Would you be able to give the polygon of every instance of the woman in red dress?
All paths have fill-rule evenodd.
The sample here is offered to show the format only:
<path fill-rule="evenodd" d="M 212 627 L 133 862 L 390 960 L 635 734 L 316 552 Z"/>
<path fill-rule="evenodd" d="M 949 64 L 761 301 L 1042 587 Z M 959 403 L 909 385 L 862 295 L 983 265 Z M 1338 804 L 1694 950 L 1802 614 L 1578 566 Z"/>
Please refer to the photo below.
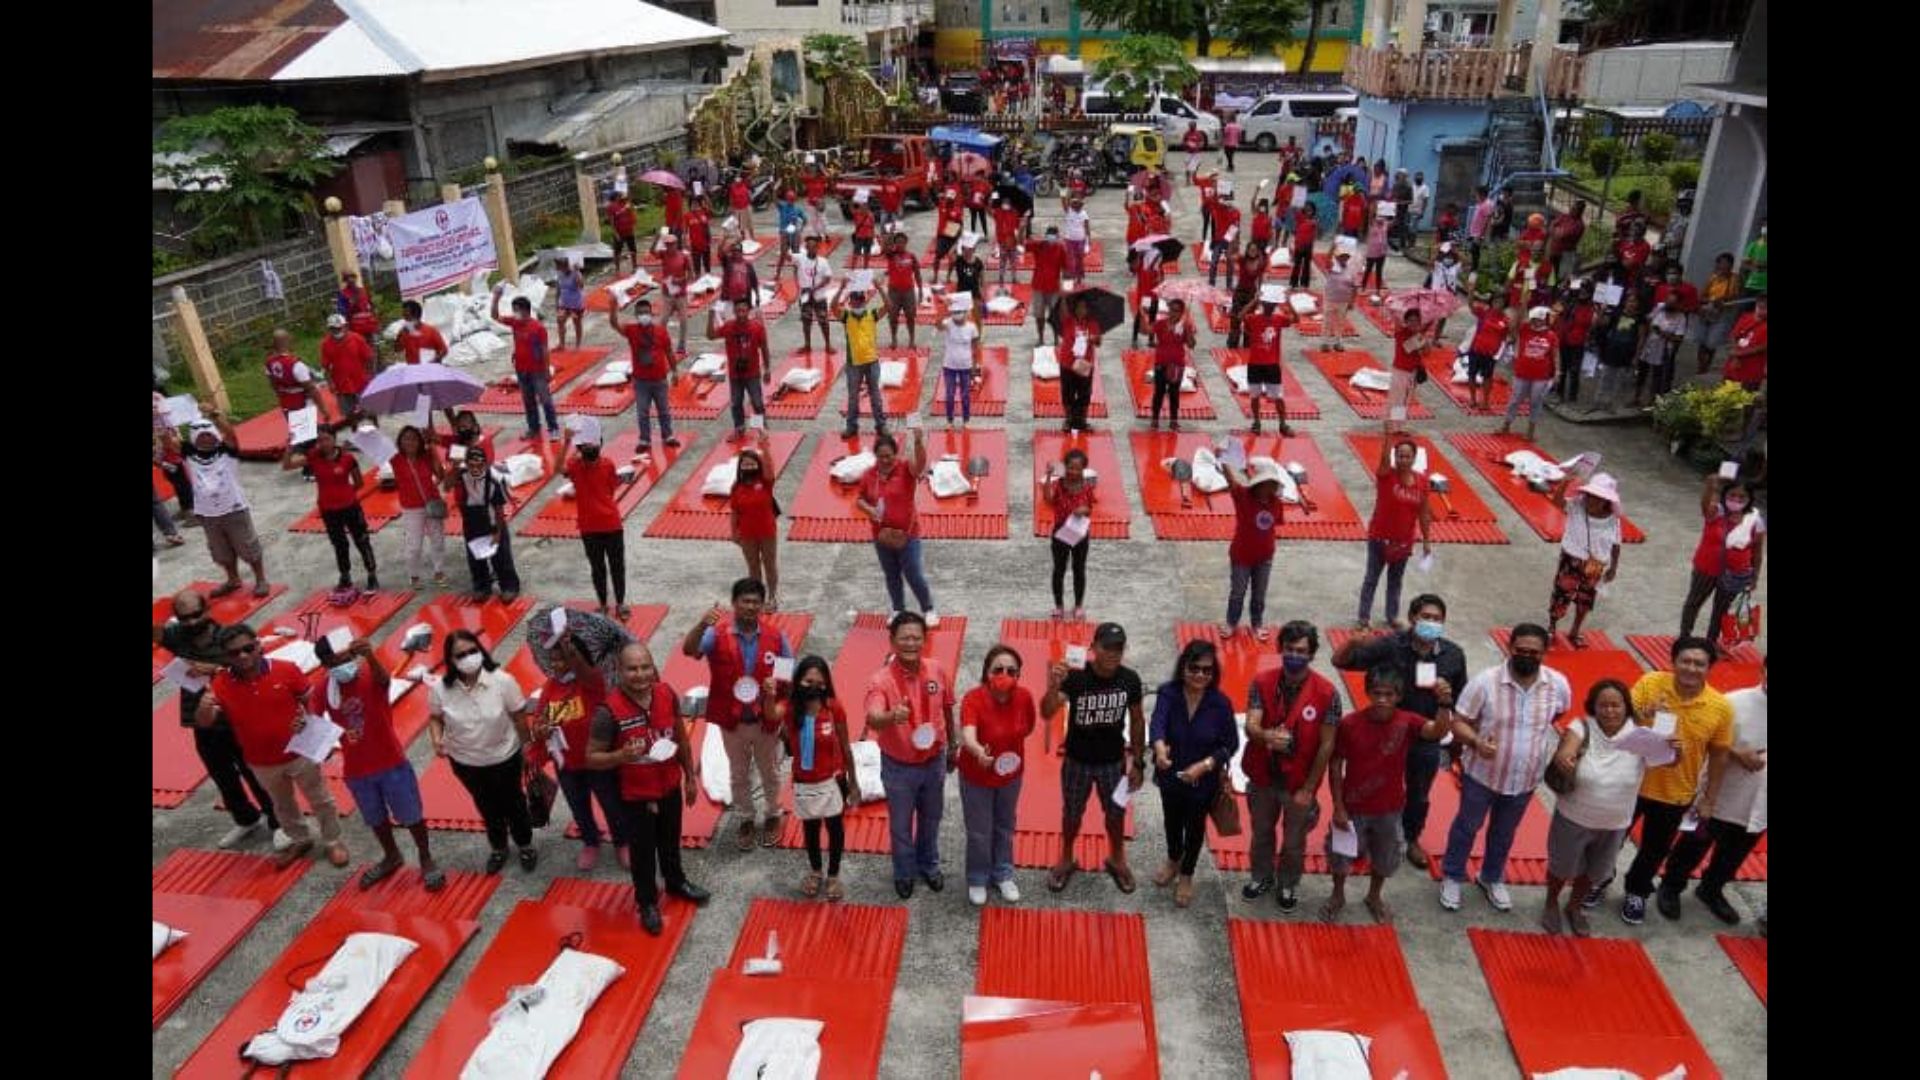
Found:
<path fill-rule="evenodd" d="M 760 451 L 750 448 L 741 450 L 738 458 L 736 478 L 730 497 L 732 539 L 738 544 L 746 560 L 748 575 L 765 583 L 767 588 L 766 611 L 777 611 L 778 570 L 777 565 L 777 519 L 780 510 L 773 493 L 773 481 Z"/>

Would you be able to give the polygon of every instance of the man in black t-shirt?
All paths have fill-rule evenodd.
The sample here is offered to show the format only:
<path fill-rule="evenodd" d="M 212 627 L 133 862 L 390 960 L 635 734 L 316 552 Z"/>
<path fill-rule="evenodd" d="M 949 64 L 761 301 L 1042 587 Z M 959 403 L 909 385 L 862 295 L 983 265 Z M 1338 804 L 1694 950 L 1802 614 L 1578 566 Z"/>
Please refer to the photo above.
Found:
<path fill-rule="evenodd" d="M 1454 695 L 1464 689 L 1468 676 L 1464 653 L 1458 645 L 1443 638 L 1447 609 L 1443 599 L 1431 593 L 1415 597 L 1409 607 L 1410 629 L 1350 638 L 1336 650 L 1331 660 L 1338 669 L 1364 671 L 1383 663 L 1400 669 L 1407 689 L 1399 707 L 1430 720 L 1443 713 L 1451 720 Z M 1450 739 L 1443 742 L 1416 741 L 1409 751 L 1406 767 L 1406 802 L 1401 816 L 1407 863 L 1426 870 L 1430 861 L 1419 840 L 1429 812 L 1429 791 L 1451 743 Z"/>
<path fill-rule="evenodd" d="M 1122 893 L 1132 893 L 1137 885 L 1126 859 L 1125 810 L 1112 799 L 1124 773 L 1129 792 L 1137 792 L 1145 781 L 1141 748 L 1145 747 L 1144 687 L 1138 673 L 1123 665 L 1127 634 L 1118 623 L 1107 622 L 1096 628 L 1086 668 L 1070 672 L 1066 663 L 1053 663 L 1048 672 L 1048 689 L 1040 704 L 1042 717 L 1051 717 L 1065 704 L 1068 720 L 1061 777 L 1063 812 L 1061 858 L 1049 872 L 1048 887 L 1061 892 L 1077 868 L 1074 848 L 1087 798 L 1097 788 L 1110 848 L 1104 866 Z M 1046 748 L 1052 752 L 1052 726 L 1046 725 Z"/>
<path fill-rule="evenodd" d="M 270 835 L 278 827 L 267 792 L 244 762 L 232 728 L 223 716 L 209 727 L 197 727 L 192 723 L 204 691 L 182 688 L 180 696 L 180 723 L 192 731 L 197 755 L 213 780 L 235 825 L 216 843 L 220 849 L 234 848 L 254 835 L 264 822 Z M 208 598 L 190 587 L 173 596 L 173 619 L 152 628 L 153 643 L 170 651 L 187 666 L 187 676 L 203 680 L 210 679 L 228 659 L 218 640 L 222 627 L 212 619 Z"/>

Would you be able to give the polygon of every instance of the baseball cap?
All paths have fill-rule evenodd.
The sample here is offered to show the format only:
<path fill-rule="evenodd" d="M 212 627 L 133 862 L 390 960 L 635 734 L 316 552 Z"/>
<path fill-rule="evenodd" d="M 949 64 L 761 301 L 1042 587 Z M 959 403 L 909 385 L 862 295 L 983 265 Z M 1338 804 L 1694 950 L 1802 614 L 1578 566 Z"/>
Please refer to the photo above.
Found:
<path fill-rule="evenodd" d="M 1124 648 L 1127 643 L 1127 637 L 1124 629 L 1120 624 L 1113 622 L 1104 622 L 1097 627 L 1093 636 L 1094 644 L 1102 647 L 1113 648 Z"/>
<path fill-rule="evenodd" d="M 327 328 L 337 328 L 347 326 L 347 321 L 343 315 L 336 313 L 328 316 L 326 322 Z"/>

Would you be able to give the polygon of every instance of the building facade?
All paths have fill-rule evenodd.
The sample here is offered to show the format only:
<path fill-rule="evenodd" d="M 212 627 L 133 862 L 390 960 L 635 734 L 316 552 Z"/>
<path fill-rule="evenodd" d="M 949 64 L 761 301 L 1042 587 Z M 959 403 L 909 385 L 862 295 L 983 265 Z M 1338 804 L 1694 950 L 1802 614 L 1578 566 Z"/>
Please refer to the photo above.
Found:
<path fill-rule="evenodd" d="M 1100 59 L 1110 42 L 1126 36 L 1122 31 L 1106 28 L 1083 17 L 1078 0 L 937 0 L 938 27 L 937 59 L 943 67 L 978 65 L 983 42 L 1012 37 L 1026 37 L 1038 40 L 1040 51 L 1090 60 Z M 1334 0 L 1324 6 L 1314 65 L 1315 72 L 1338 73 L 1344 66 L 1348 45 L 1356 42 L 1373 0 Z M 1296 41 L 1279 52 L 1291 72 L 1296 70 L 1304 52 L 1305 20 L 1298 26 Z M 1231 54 L 1231 41 L 1215 39 L 1209 55 L 1223 58 Z"/>

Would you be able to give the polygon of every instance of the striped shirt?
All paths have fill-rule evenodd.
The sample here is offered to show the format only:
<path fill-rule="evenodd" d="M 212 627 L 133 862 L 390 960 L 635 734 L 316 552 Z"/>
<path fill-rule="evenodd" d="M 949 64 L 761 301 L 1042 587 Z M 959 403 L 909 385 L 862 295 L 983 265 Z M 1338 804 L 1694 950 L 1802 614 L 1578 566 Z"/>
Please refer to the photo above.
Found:
<path fill-rule="evenodd" d="M 1484 670 L 1472 678 L 1455 706 L 1455 716 L 1468 721 L 1482 738 L 1491 737 L 1495 744 L 1495 756 L 1486 759 L 1470 751 L 1462 755 L 1463 773 L 1503 796 L 1529 793 L 1541 782 L 1547 765 L 1560 740 L 1552 722 L 1571 707 L 1571 691 L 1567 679 L 1553 668 L 1542 666 L 1531 687 L 1522 687 L 1512 676 L 1506 663 Z"/>

